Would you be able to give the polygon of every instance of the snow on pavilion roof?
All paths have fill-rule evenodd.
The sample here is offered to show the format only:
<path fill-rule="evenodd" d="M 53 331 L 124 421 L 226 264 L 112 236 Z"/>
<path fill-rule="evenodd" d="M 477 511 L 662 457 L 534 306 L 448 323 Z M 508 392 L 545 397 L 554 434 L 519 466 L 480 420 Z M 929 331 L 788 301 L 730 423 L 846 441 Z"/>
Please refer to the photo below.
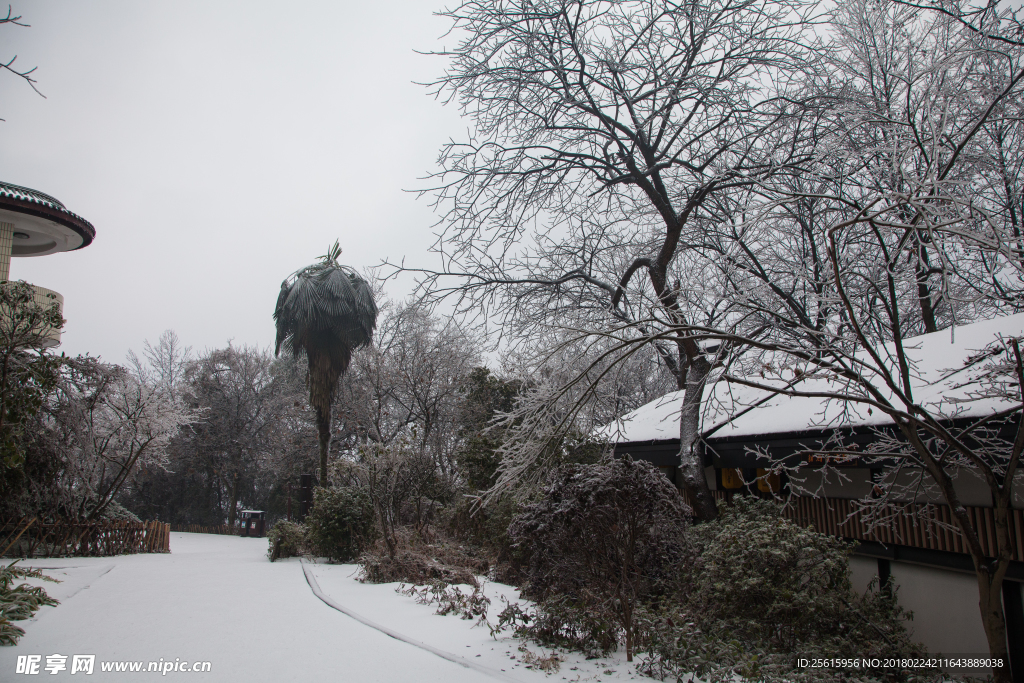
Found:
<path fill-rule="evenodd" d="M 79 248 L 86 246 L 95 238 L 95 229 L 90 222 L 81 216 L 70 211 L 56 198 L 36 190 L 0 181 L 0 208 L 22 213 L 38 214 L 43 217 L 55 220 L 78 233 L 83 241 Z"/>
<path fill-rule="evenodd" d="M 41 192 L 31 189 L 7 183 L 0 182 L 0 196 L 41 204 L 58 210 L 67 211 L 66 207 L 58 200 Z"/>
<path fill-rule="evenodd" d="M 965 368 L 965 362 L 999 337 L 1024 336 L 1024 317 L 1023 313 L 980 322 L 906 339 L 904 347 L 913 369 L 912 383 L 916 402 L 936 414 L 947 418 L 979 416 L 1010 407 L 1012 403 L 997 397 L 965 401 L 978 389 L 972 382 L 981 372 L 977 364 Z M 707 389 L 703 407 L 702 430 L 716 439 L 805 432 L 826 429 L 891 424 L 892 420 L 878 410 L 869 413 L 865 406 L 812 397 L 771 396 L 767 391 L 719 381 Z M 600 435 L 618 443 L 679 439 L 679 413 L 685 391 L 677 391 L 665 395 L 625 415 L 598 430 Z M 823 379 L 809 379 L 797 385 L 804 391 L 836 391 L 836 386 Z M 782 385 L 782 380 L 770 381 L 756 377 L 758 383 Z"/>

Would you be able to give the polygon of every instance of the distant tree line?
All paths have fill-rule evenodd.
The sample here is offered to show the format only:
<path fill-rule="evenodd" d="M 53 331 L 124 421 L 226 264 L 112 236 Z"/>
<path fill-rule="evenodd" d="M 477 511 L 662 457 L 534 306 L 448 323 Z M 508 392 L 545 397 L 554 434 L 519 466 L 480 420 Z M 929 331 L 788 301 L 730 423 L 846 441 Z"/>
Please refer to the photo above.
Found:
<path fill-rule="evenodd" d="M 0 358 L 5 374 L 0 425 L 4 452 L 2 516 L 30 515 L 50 519 L 98 519 L 117 515 L 185 524 L 234 524 L 241 508 L 265 509 L 273 520 L 287 516 L 289 494 L 296 515 L 299 475 L 318 472 L 319 441 L 315 410 L 309 407 L 306 363 L 289 355 L 276 359 L 265 349 L 232 345 L 197 353 L 168 330 L 121 366 L 88 357 L 70 358 L 52 353 L 35 330 L 50 313 L 14 287 L 2 291 L 23 318 L 7 320 Z M 492 425 L 533 382 L 527 355 L 510 353 L 502 358 L 502 372 L 483 367 L 484 341 L 446 316 L 431 314 L 413 305 L 384 302 L 374 343 L 353 353 L 349 370 L 338 383 L 333 410 L 330 468 L 343 480 L 387 450 L 402 452 L 400 469 L 416 490 L 412 503 L 422 520 L 465 493 L 477 495 L 494 485 L 505 428 Z M 667 385 L 653 380 L 650 387 L 636 387 L 625 403 L 609 410 L 634 408 L 657 396 Z"/>

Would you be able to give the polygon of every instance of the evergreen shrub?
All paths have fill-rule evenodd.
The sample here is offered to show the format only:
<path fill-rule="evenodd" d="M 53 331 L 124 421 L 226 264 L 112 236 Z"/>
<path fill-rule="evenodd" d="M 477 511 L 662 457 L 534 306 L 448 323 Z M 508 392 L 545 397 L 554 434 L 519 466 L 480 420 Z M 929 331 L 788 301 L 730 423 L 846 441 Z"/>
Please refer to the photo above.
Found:
<path fill-rule="evenodd" d="M 799 526 L 783 517 L 778 503 L 740 496 L 731 506 L 721 504 L 717 521 L 695 526 L 690 533 L 697 550 L 692 561 L 681 566 L 677 593 L 647 604 L 639 620 L 647 651 L 638 670 L 658 679 L 687 680 L 692 674 L 711 682 L 739 678 L 766 681 L 909 679 L 910 674 L 888 671 L 802 669 L 796 666 L 797 657 L 857 658 L 922 656 L 924 650 L 911 642 L 904 622 L 912 616 L 897 606 L 894 590 L 870 590 L 862 596 L 850 587 L 848 558 L 853 547 L 840 539 Z"/>
<path fill-rule="evenodd" d="M 315 554 L 333 561 L 346 562 L 355 560 L 363 550 L 369 547 L 374 537 L 374 513 L 369 494 L 361 488 L 343 486 L 328 488 L 317 488 L 314 492 L 314 502 L 305 522 L 310 550 Z"/>
<path fill-rule="evenodd" d="M 621 641 L 630 662 L 638 644 L 637 617 L 640 607 L 663 593 L 688 555 L 687 531 L 691 514 L 678 491 L 658 469 L 647 462 L 617 459 L 594 464 L 568 464 L 557 469 L 539 501 L 525 506 L 508 529 L 514 546 L 524 552 L 528 566 L 522 594 L 537 601 L 535 614 L 504 614 L 505 621 L 516 626 L 515 631 L 545 644 L 579 649 L 592 654 L 608 651 Z"/>
<path fill-rule="evenodd" d="M 306 530 L 304 526 L 296 523 L 282 520 L 276 523 L 267 534 L 269 544 L 268 555 L 271 561 L 284 558 L 299 556 L 303 555 L 306 545 Z"/>

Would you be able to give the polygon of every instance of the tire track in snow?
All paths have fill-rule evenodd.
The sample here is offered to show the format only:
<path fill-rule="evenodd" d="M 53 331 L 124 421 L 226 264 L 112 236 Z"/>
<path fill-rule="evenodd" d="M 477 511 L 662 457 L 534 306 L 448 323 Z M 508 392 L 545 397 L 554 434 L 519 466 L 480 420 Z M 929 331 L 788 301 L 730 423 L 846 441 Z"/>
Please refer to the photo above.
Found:
<path fill-rule="evenodd" d="M 355 613 L 339 604 L 322 592 L 312 572 L 309 568 L 304 558 L 300 559 L 306 580 L 315 596 L 330 607 L 346 615 L 367 626 L 395 639 L 431 653 L 446 660 L 469 669 L 474 670 L 494 678 L 511 683 L 523 683 L 518 679 L 514 678 L 502 672 L 465 659 L 399 633 Z"/>

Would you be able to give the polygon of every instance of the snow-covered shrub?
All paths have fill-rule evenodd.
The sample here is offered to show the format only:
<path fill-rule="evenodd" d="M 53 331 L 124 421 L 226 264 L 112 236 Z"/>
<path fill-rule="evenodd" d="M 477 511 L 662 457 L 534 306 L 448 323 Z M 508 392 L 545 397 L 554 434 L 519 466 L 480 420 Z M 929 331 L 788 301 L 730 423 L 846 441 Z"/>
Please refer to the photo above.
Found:
<path fill-rule="evenodd" d="M 458 587 L 440 581 L 436 581 L 431 584 L 421 586 L 415 585 L 407 586 L 403 583 L 395 589 L 396 593 L 412 597 L 420 604 L 428 605 L 437 604 L 436 614 L 444 616 L 454 614 L 465 620 L 476 620 L 475 626 L 488 623 L 487 618 L 488 609 L 491 601 L 484 593 L 480 585 L 471 585 L 471 592 L 467 593 Z"/>
<path fill-rule="evenodd" d="M 306 546 L 306 529 L 302 525 L 292 522 L 282 520 L 276 523 L 267 534 L 269 544 L 268 555 L 271 561 L 278 559 L 299 556 L 303 553 Z"/>
<path fill-rule="evenodd" d="M 377 583 L 401 582 L 419 585 L 426 585 L 436 583 L 478 585 L 477 576 L 487 573 L 488 562 L 449 539 L 435 535 L 429 543 L 415 530 L 408 528 L 398 528 L 395 537 L 396 549 L 393 556 L 382 541 L 378 541 L 372 549 L 359 556 L 359 562 L 362 566 L 359 579 L 366 582 Z"/>
<path fill-rule="evenodd" d="M 640 671 L 655 678 L 678 680 L 693 673 L 710 681 L 731 679 L 733 675 L 764 681 L 826 680 L 823 676 L 849 677 L 850 673 L 798 669 L 796 657 L 901 657 L 919 655 L 923 650 L 910 642 L 904 623 L 906 616 L 887 590 L 860 595 L 850 588 L 848 557 L 852 547 L 841 540 L 797 525 L 782 517 L 778 504 L 754 498 L 737 498 L 732 506 L 721 505 L 719 520 L 694 527 L 690 535 L 699 551 L 694 561 L 681 566 L 680 593 L 646 608 L 639 620 L 647 641 Z"/>
<path fill-rule="evenodd" d="M 460 584 L 477 585 L 477 580 L 471 571 L 464 567 L 449 565 L 437 561 L 421 553 L 408 550 L 398 550 L 393 557 L 387 553 L 365 553 L 359 559 L 361 569 L 359 580 L 364 582 L 377 583 L 407 582 L 417 584 L 423 584 L 437 581 L 449 584 Z"/>
<path fill-rule="evenodd" d="M 105 521 L 128 522 L 138 523 L 142 521 L 137 515 L 124 507 L 118 501 L 113 500 L 107 506 L 99 518 L 100 521 Z"/>
<path fill-rule="evenodd" d="M 360 488 L 342 486 L 330 488 L 316 488 L 313 505 L 305 520 L 308 544 L 313 553 L 331 560 L 344 562 L 356 559 L 363 550 L 369 547 L 374 535 L 374 511 L 369 495 Z"/>
<path fill-rule="evenodd" d="M 539 501 L 525 506 L 508 530 L 515 545 L 525 551 L 530 559 L 523 594 L 537 601 L 537 613 L 517 630 L 544 643 L 566 646 L 586 646 L 608 651 L 622 637 L 629 661 L 636 649 L 636 613 L 640 605 L 666 590 L 666 581 L 676 576 L 678 565 L 686 559 L 690 511 L 677 490 L 657 468 L 647 462 L 618 459 L 595 464 L 564 465 L 557 470 Z"/>
<path fill-rule="evenodd" d="M 0 568 L 0 645 L 15 645 L 24 632 L 20 627 L 13 625 L 12 621 L 29 619 L 42 605 L 57 605 L 58 601 L 48 596 L 43 587 L 32 587 L 23 583 L 13 587 L 14 580 L 18 578 L 39 578 L 53 582 L 57 581 L 42 574 L 39 570 L 25 569 L 15 566 L 15 561 Z"/>
<path fill-rule="evenodd" d="M 523 553 L 513 547 L 507 529 L 519 511 L 519 505 L 510 498 L 497 499 L 484 506 L 479 506 L 475 498 L 465 497 L 446 507 L 439 519 L 439 526 L 465 547 L 467 553 L 477 555 L 488 562 L 490 579 L 503 583 L 517 585 L 523 580 Z"/>

